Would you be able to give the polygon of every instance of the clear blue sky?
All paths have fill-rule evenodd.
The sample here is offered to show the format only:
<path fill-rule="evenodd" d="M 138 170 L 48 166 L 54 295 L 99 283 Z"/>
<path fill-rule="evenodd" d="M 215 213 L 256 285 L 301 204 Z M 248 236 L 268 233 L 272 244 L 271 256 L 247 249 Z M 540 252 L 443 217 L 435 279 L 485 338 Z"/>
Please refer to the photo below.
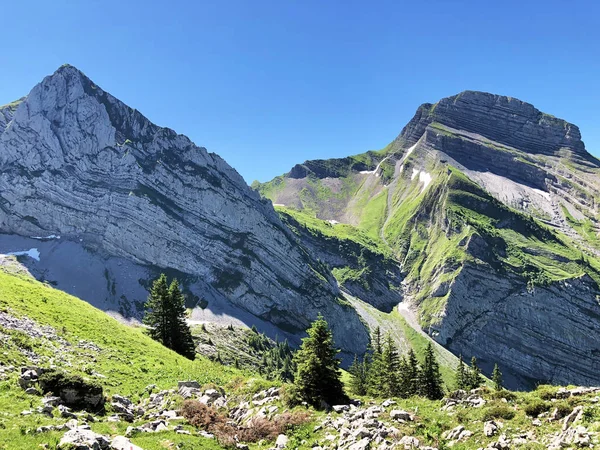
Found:
<path fill-rule="evenodd" d="M 248 180 L 267 180 L 307 159 L 337 157 L 382 148 L 399 133 L 420 103 L 433 102 L 466 89 L 490 91 L 527 100 L 544 111 L 579 125 L 589 152 L 600 155 L 600 1 L 400 1 L 306 0 L 130 1 L 22 0 L 2 3 L 2 43 L 0 47 L 0 105 L 27 94 L 34 85 L 65 62 L 77 66 L 95 82 L 160 125 L 169 127 L 222 156 Z"/>

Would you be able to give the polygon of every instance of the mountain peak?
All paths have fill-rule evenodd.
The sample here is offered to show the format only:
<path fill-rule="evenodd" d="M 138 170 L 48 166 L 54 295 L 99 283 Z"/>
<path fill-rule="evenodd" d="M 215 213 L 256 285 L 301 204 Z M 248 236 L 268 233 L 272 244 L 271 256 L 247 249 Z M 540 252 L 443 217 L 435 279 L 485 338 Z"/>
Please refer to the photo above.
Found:
<path fill-rule="evenodd" d="M 579 129 L 576 125 L 542 112 L 531 104 L 512 97 L 471 90 L 467 90 L 455 95 L 444 98 L 434 104 L 424 104 L 419 107 L 413 118 L 403 130 L 400 136 L 412 144 L 422 136 L 429 124 L 435 122 L 447 127 L 464 132 L 478 134 L 492 140 L 532 154 L 557 155 L 560 151 L 568 150 L 574 154 L 588 157 Z"/>
<path fill-rule="evenodd" d="M 336 302 L 339 290 L 327 268 L 311 257 L 279 219 L 272 207 L 247 186 L 241 176 L 222 159 L 193 144 L 187 137 L 158 126 L 99 87 L 74 66 L 64 65 L 36 85 L 18 107 L 0 109 L 0 234 L 18 235 L 23 239 L 33 236 L 61 236 L 51 254 L 71 255 L 55 259 L 33 238 L 42 255 L 35 273 L 53 272 L 57 286 L 77 289 L 68 273 L 78 278 L 80 266 L 100 271 L 95 276 L 86 271 L 81 286 L 108 277 L 112 258 L 117 258 L 130 268 L 134 280 L 149 279 L 154 271 L 170 271 L 186 281 L 193 295 L 225 310 L 241 314 L 258 325 L 266 320 L 282 328 L 279 333 L 302 333 L 320 310 L 329 318 L 337 338 L 350 353 L 360 352 L 368 344 L 368 334 L 356 312 Z M 81 296 L 108 309 L 124 308 L 127 314 L 139 314 L 135 301 L 146 296 L 145 283 L 113 282 L 111 289 L 91 288 Z"/>

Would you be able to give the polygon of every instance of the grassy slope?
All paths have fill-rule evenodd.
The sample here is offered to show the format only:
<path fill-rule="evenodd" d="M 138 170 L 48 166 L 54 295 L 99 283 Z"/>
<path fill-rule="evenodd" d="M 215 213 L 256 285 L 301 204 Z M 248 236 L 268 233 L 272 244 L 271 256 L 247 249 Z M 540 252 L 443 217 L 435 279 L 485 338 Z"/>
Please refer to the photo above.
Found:
<path fill-rule="evenodd" d="M 381 150 L 367 152 L 343 158 L 308 161 L 303 164 L 309 169 L 315 172 L 301 181 L 300 187 L 290 188 L 287 175 L 280 175 L 267 182 L 261 183 L 257 181 L 252 183 L 252 187 L 264 197 L 269 199 L 275 204 L 280 203 L 280 194 L 285 193 L 293 193 L 298 199 L 303 212 L 314 217 L 319 216 L 320 212 L 326 211 L 334 204 L 347 206 L 356 195 L 360 197 L 350 212 L 363 220 L 363 213 L 367 216 L 364 228 L 375 230 L 373 220 L 377 221 L 385 205 L 384 195 L 376 195 L 368 189 L 362 191 L 364 176 L 358 175 L 360 170 L 374 170 L 381 161 L 395 151 L 394 146 L 390 144 Z M 394 164 L 383 162 L 380 167 L 381 179 L 385 184 L 392 178 L 394 171 Z M 320 177 L 332 177 L 341 180 L 341 188 L 335 192 Z M 372 210 L 374 206 L 379 214 L 363 211 L 366 208 Z"/>
<path fill-rule="evenodd" d="M 89 379 L 90 369 L 107 377 L 95 379 L 104 386 L 106 394 L 117 393 L 139 399 L 147 385 L 154 384 L 160 389 L 174 388 L 179 380 L 194 379 L 202 383 L 212 383 L 224 385 L 240 376 L 241 372 L 201 358 L 190 361 L 165 348 L 145 335 L 142 330 L 125 326 L 85 302 L 26 277 L 13 275 L 0 271 L 0 310 L 18 317 L 26 316 L 41 325 L 50 325 L 58 331 L 60 336 L 73 345 L 68 348 L 68 360 L 74 366 L 68 369 Z M 56 444 L 63 433 L 59 432 L 32 435 L 31 430 L 45 424 L 57 424 L 54 420 L 41 415 L 21 416 L 20 412 L 37 406 L 40 398 L 27 395 L 17 386 L 15 371 L 7 381 L 0 381 L 0 449 L 32 449 L 43 443 Z M 0 354 L 0 364 L 19 366 L 26 362 L 19 344 L 31 348 L 40 355 L 53 356 L 45 345 L 34 339 L 27 340 L 21 336 L 5 343 Z M 160 442 L 167 441 L 178 443 L 192 440 L 187 437 L 167 432 L 155 435 L 137 437 L 132 440 L 147 449 L 164 448 Z M 112 434 L 123 434 L 128 424 L 123 422 L 118 424 L 99 423 L 92 425 L 95 431 Z M 80 340 L 92 341 L 102 349 L 98 354 L 76 346 Z M 206 448 L 218 448 L 213 442 L 205 441 Z"/>
<path fill-rule="evenodd" d="M 395 246 L 403 261 L 408 280 L 421 287 L 416 298 L 420 302 L 421 322 L 426 326 L 438 320 L 440 311 L 444 308 L 446 297 L 431 297 L 432 289 L 438 284 L 451 281 L 459 272 L 464 261 L 491 266 L 501 272 L 508 272 L 523 278 L 524 282 L 533 285 L 577 277 L 587 274 L 600 283 L 600 262 L 590 254 L 582 254 L 567 237 L 552 230 L 545 225 L 504 205 L 487 193 L 456 169 L 452 168 L 445 174 L 441 174 L 424 193 L 416 195 L 399 203 L 384 232 L 388 242 Z M 489 251 L 484 261 L 469 253 L 464 245 L 475 233 L 487 243 Z"/>
<path fill-rule="evenodd" d="M 470 226 L 489 243 L 494 253 L 494 259 L 488 261 L 498 269 L 524 275 L 528 282 L 535 284 L 542 284 L 588 274 L 600 283 L 599 263 L 594 257 L 579 251 L 570 239 L 536 220 L 504 205 L 492 197 L 457 171 L 453 171 L 450 182 L 451 192 L 449 208 L 452 218 Z"/>
<path fill-rule="evenodd" d="M 54 327 L 64 339 L 76 345 L 80 339 L 97 343 L 103 350 L 95 356 L 94 368 L 109 377 L 103 382 L 107 392 L 128 394 L 136 398 L 148 383 L 158 384 L 160 388 L 172 387 L 179 378 L 193 378 L 203 382 L 227 383 L 230 390 L 240 383 L 239 372 L 204 360 L 188 361 L 178 356 L 144 336 L 140 330 L 124 326 L 84 302 L 25 277 L 0 273 L 0 310 L 18 316 L 25 315 L 39 323 Z M 507 404 L 492 393 L 483 393 L 488 402 L 483 408 L 458 408 L 451 412 L 442 411 L 440 402 L 418 398 L 400 399 L 395 407 L 416 413 L 417 421 L 398 425 L 402 435 L 414 436 L 427 445 L 440 445 L 440 434 L 462 424 L 476 434 L 468 440 L 453 447 L 458 449 L 473 450 L 496 440 L 483 435 L 483 422 L 495 417 L 502 419 L 509 434 L 531 430 L 539 437 L 559 431 L 561 423 L 543 421 L 541 426 L 534 428 L 525 413 L 526 406 L 537 403 L 547 410 L 559 406 L 569 411 L 577 404 L 584 404 L 584 424 L 592 431 L 600 431 L 600 409 L 585 397 L 578 397 L 555 403 L 543 400 L 545 394 L 557 388 L 546 388 L 530 393 L 505 394 L 509 399 Z M 63 423 L 65 419 L 50 419 L 38 414 L 22 417 L 19 412 L 37 405 L 38 397 L 26 395 L 16 384 L 16 376 L 0 382 L 0 449 L 13 450 L 18 449 L 55 448 L 63 432 L 32 434 L 31 430 L 41 425 Z M 162 450 L 170 448 L 216 450 L 220 448 L 215 441 L 192 436 L 178 435 L 172 432 L 136 435 L 131 441 L 147 450 Z M 313 420 L 289 434 L 291 448 L 308 449 L 318 442 L 323 443 L 328 430 L 313 430 L 326 414 L 313 411 Z M 44 347 L 34 340 L 28 341 L 13 336 L 3 347 L 0 360 L 4 364 L 21 364 L 23 352 L 15 348 L 14 344 L 29 346 L 38 353 L 43 354 Z M 426 339 L 409 328 L 397 314 L 392 314 L 387 318 L 403 328 L 412 346 L 421 355 Z M 124 434 L 128 422 L 112 423 L 102 421 L 91 424 L 94 431 L 109 435 Z M 67 349 L 77 369 L 89 364 L 86 355 L 89 351 L 79 351 L 75 345 Z M 273 443 L 251 444 L 251 450 L 267 449 Z M 443 370 L 444 380 L 451 386 L 451 374 Z M 527 448 L 542 449 L 546 445 L 531 443 Z M 379 419 L 389 421 L 387 411 Z M 368 403 L 374 399 L 364 398 Z M 185 429 L 194 430 L 184 424 Z"/>
<path fill-rule="evenodd" d="M 592 254 L 584 253 L 575 247 L 570 239 L 538 221 L 504 205 L 471 181 L 456 168 L 433 171 L 433 183 L 423 192 L 417 179 L 400 181 L 391 196 L 392 200 L 387 206 L 387 189 L 364 205 L 359 228 L 340 224 L 332 225 L 303 212 L 280 208 L 281 213 L 287 214 L 311 230 L 328 238 L 349 239 L 386 256 L 393 255 L 402 262 L 408 281 L 419 288 L 416 292 L 416 300 L 420 303 L 421 322 L 424 327 L 438 320 L 448 298 L 442 289 L 441 296 L 431 296 L 438 285 L 451 283 L 466 261 L 489 265 L 495 269 L 521 276 L 529 285 L 544 284 L 587 274 L 600 283 L 600 262 Z M 479 235 L 489 245 L 490 253 L 483 262 L 469 253 L 465 245 L 473 234 Z M 579 232 L 592 242 L 597 238 L 588 223 L 577 223 Z M 383 220 L 390 207 L 388 221 Z"/>
<path fill-rule="evenodd" d="M 283 216 L 289 216 L 302 225 L 314 235 L 321 235 L 327 238 L 332 238 L 340 240 L 350 240 L 372 251 L 385 257 L 390 256 L 391 252 L 382 240 L 377 236 L 373 236 L 354 226 L 345 224 L 334 224 L 311 216 L 305 212 L 279 206 L 275 207 L 278 213 Z"/>
<path fill-rule="evenodd" d="M 566 219 L 573 229 L 580 235 L 583 240 L 596 249 L 600 249 L 600 233 L 592 220 L 588 218 L 582 220 L 578 220 L 573 217 L 565 206 L 561 205 L 562 211 Z"/>

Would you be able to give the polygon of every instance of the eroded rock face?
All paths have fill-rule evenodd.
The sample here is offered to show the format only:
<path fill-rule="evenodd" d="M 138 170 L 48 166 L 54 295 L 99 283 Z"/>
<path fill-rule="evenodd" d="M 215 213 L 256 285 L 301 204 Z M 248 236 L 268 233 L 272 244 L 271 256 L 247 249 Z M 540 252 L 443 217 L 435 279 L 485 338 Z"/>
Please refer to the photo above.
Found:
<path fill-rule="evenodd" d="M 599 287 L 591 278 L 579 278 L 580 273 L 592 273 L 579 263 L 589 256 L 600 256 L 596 240 L 600 230 L 597 218 L 600 194 L 600 161 L 586 151 L 577 126 L 539 111 L 531 104 L 512 98 L 480 92 L 467 91 L 432 104 L 422 104 L 397 138 L 379 154 L 364 153 L 359 157 L 305 162 L 288 173 L 258 188 L 275 203 L 294 208 L 315 210 L 318 218 L 352 225 L 378 235 L 399 257 L 403 290 L 377 295 L 376 288 L 364 293 L 354 285 L 349 293 L 385 311 L 386 301 L 414 303 L 419 315 L 412 323 L 416 328 L 420 319 L 425 331 L 457 355 L 480 358 L 486 374 L 490 375 L 495 362 L 499 363 L 508 388 L 524 388 L 540 382 L 599 384 L 600 324 Z M 494 211 L 495 200 L 545 225 L 539 226 L 539 241 L 553 240 L 553 230 L 563 233 L 584 255 L 581 261 L 571 260 L 570 265 L 580 265 L 581 270 L 567 270 L 570 279 L 544 286 L 528 287 L 527 275 L 506 264 L 510 238 L 499 238 L 481 227 L 471 235 L 473 222 L 480 220 L 454 214 L 454 207 L 467 208 L 488 218 L 497 230 L 511 228 L 524 239 L 531 238 L 521 215 Z M 336 248 L 329 252 L 330 240 L 314 233 L 299 233 L 302 242 L 331 267 L 357 266 Z M 468 234 L 456 249 L 468 255 L 464 262 L 451 257 L 442 262 L 438 257 L 449 249 L 438 246 L 441 233 L 453 240 L 459 231 Z M 378 281 L 393 280 L 395 276 L 376 262 Z M 562 264 L 569 261 L 561 251 L 547 250 L 547 256 Z M 454 183 L 450 175 L 460 173 L 474 183 Z M 522 246 L 523 253 L 541 257 L 546 253 Z M 353 168 L 353 161 L 371 161 L 375 166 Z M 347 192 L 341 188 L 344 184 L 357 187 Z M 539 269 L 544 273 L 546 266 L 540 257 Z M 412 245 L 421 240 L 428 241 L 426 246 Z M 581 232 L 584 222 L 590 232 Z M 433 271 L 427 268 L 439 264 Z"/>
<path fill-rule="evenodd" d="M 483 267 L 467 266 L 452 285 L 445 312 L 444 318 L 433 334 L 437 340 L 457 354 L 476 355 L 489 370 L 497 362 L 505 371 L 505 382 L 512 387 L 522 387 L 537 381 L 544 381 L 557 384 L 597 385 L 600 362 L 598 355 L 600 351 L 600 307 L 595 297 L 600 294 L 596 284 L 587 276 L 530 288 L 514 277 L 503 277 Z"/>
<path fill-rule="evenodd" d="M 367 333 L 353 310 L 336 302 L 338 288 L 330 274 L 319 266 L 293 239 L 268 202 L 263 201 L 224 160 L 171 130 L 159 127 L 103 90 L 72 66 L 64 66 L 51 76 L 47 77 L 18 105 L 3 108 L 0 123 L 0 226 L 0 232 L 31 236 L 60 235 L 62 240 L 82 242 L 87 248 L 105 255 L 125 258 L 135 263 L 188 274 L 201 281 L 205 289 L 288 331 L 300 334 L 320 311 L 329 319 L 337 339 L 349 352 L 362 351 L 367 344 Z"/>
<path fill-rule="evenodd" d="M 435 105 L 425 104 L 420 107 L 414 117 L 404 129 L 401 135 L 411 143 L 415 143 L 422 135 L 428 124 L 435 122 L 452 128 L 485 136 L 491 140 L 509 145 L 531 153 L 554 155 L 561 149 L 567 149 L 577 154 L 587 156 L 579 129 L 576 125 L 543 113 L 530 104 L 514 98 L 475 91 L 466 91 L 456 95 L 442 99 Z"/>

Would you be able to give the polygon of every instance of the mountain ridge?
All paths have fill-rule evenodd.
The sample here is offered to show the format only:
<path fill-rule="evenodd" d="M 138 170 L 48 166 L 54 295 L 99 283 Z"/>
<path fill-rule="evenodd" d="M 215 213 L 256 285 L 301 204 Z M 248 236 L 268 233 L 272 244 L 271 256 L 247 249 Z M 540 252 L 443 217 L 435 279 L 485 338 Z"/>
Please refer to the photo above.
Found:
<path fill-rule="evenodd" d="M 156 270 L 173 270 L 183 277 L 187 288 L 196 300 L 191 306 L 208 303 L 208 308 L 195 308 L 200 316 L 215 306 L 220 314 L 239 307 L 254 316 L 258 326 L 270 321 L 280 328 L 280 335 L 300 335 L 319 312 L 342 320 L 331 322 L 340 340 L 351 333 L 355 340 L 346 339 L 349 351 L 358 351 L 367 345 L 368 337 L 356 314 L 337 300 L 339 292 L 332 276 L 297 243 L 271 207 L 246 185 L 241 176 L 218 156 L 194 145 L 188 138 L 169 129 L 159 127 L 100 88 L 75 67 L 64 65 L 37 85 L 23 101 L 2 116 L 10 119 L 0 134 L 1 199 L 0 204 L 0 231 L 24 236 L 61 236 L 41 244 L 41 261 L 27 261 L 34 272 L 105 309 L 119 308 L 139 315 L 139 302 L 145 298 L 145 289 Z M 78 292 L 69 276 L 73 264 L 97 267 L 94 273 L 84 274 L 89 278 L 107 278 L 108 287 L 99 292 Z M 140 280 L 122 280 L 123 265 Z M 19 245 L 38 246 L 37 242 L 19 240 Z M 109 258 L 118 258 L 117 264 L 106 265 Z"/>
<path fill-rule="evenodd" d="M 346 359 L 366 351 L 372 326 L 383 321 L 395 328 L 393 314 L 414 314 L 405 323 L 418 322 L 428 337 L 455 354 L 446 358 L 450 367 L 458 355 L 477 356 L 486 371 L 498 362 L 512 387 L 524 388 L 539 382 L 598 384 L 600 317 L 600 228 L 598 224 L 600 162 L 586 151 L 577 126 L 545 114 L 524 101 L 470 90 L 418 108 L 414 117 L 386 148 L 344 158 L 307 161 L 269 182 L 255 185 L 256 194 L 224 160 L 168 128 L 161 128 L 99 87 L 75 67 L 65 65 L 46 78 L 25 97 L 0 109 L 0 251 L 39 257 L 18 256 L 33 275 L 104 309 L 139 318 L 150 281 L 161 270 L 181 279 L 188 295 L 192 321 L 215 321 L 258 326 L 272 336 L 284 336 L 296 344 L 311 320 L 323 312 Z M 403 349 L 409 340 L 403 327 L 394 337 Z"/>
<path fill-rule="evenodd" d="M 382 150 L 339 159 L 306 161 L 301 168 L 254 187 L 274 203 L 335 224 L 352 226 L 382 240 L 393 253 L 402 273 L 402 304 L 410 303 L 430 337 L 453 351 L 455 355 L 476 356 L 489 372 L 497 361 L 515 388 L 546 381 L 592 384 L 600 382 L 592 368 L 597 364 L 598 322 L 599 269 L 597 239 L 599 232 L 598 219 L 600 162 L 586 151 L 577 126 L 543 113 L 524 101 L 468 90 L 433 104 L 423 104 L 395 140 Z M 523 342 L 507 345 L 506 332 Z M 333 274 L 346 273 L 348 269 L 338 265 Z M 520 302 L 526 298 L 529 307 L 524 309 Z M 556 349 L 548 356 L 548 344 Z M 343 289 L 346 280 L 337 277 Z M 583 293 L 570 289 L 576 284 Z M 557 320 L 549 325 L 549 316 Z"/>

